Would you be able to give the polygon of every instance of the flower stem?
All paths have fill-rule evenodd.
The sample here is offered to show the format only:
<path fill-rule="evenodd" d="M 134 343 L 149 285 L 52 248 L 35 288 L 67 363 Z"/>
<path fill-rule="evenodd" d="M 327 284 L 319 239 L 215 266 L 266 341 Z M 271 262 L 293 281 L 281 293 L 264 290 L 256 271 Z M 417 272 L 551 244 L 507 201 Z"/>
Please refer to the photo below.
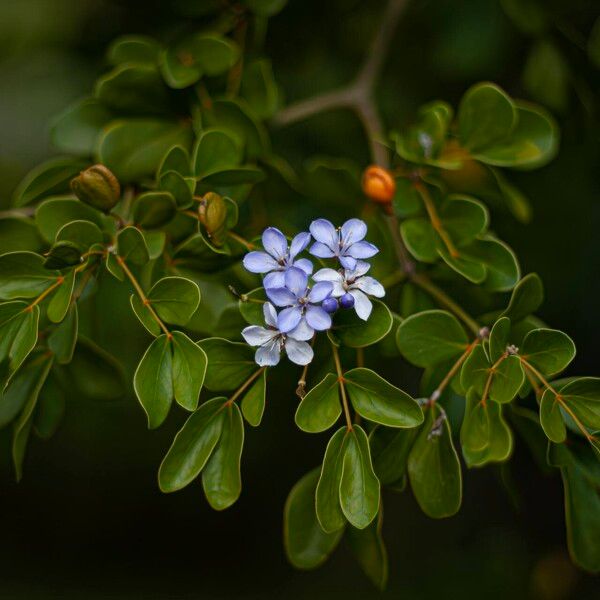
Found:
<path fill-rule="evenodd" d="M 225 404 L 229 405 L 236 401 L 245 390 L 265 371 L 267 367 L 263 366 L 253 373 L 234 393 L 227 401 Z"/>
<path fill-rule="evenodd" d="M 58 287 L 63 284 L 65 279 L 62 275 L 57 277 L 56 281 L 39 295 L 25 310 L 30 311 L 34 309 L 32 308 L 41 302 Z"/>
<path fill-rule="evenodd" d="M 227 231 L 227 235 L 232 239 L 236 241 L 242 245 L 248 250 L 253 250 L 256 246 L 238 234 L 232 231 Z"/>
<path fill-rule="evenodd" d="M 343 373 L 338 350 L 334 343 L 331 342 L 332 351 L 341 392 L 341 396 L 347 427 L 348 430 L 352 430 L 353 426 L 348 403 L 344 381 Z"/>

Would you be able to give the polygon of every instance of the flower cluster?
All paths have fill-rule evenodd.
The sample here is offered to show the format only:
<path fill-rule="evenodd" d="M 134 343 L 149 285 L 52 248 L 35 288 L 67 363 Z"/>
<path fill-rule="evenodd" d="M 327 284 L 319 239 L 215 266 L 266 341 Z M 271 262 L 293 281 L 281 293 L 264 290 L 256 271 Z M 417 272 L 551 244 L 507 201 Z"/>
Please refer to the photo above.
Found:
<path fill-rule="evenodd" d="M 250 251 L 243 259 L 244 267 L 250 272 L 264 275 L 263 284 L 268 300 L 263 307 L 265 326 L 254 325 L 246 327 L 241 333 L 248 344 L 258 347 L 254 360 L 261 366 L 272 366 L 278 364 L 283 349 L 291 361 L 299 365 L 307 365 L 313 359 L 313 350 L 309 342 L 317 332 L 329 330 L 332 326 L 332 314 L 339 309 L 354 309 L 359 317 L 366 321 L 371 314 L 372 306 L 369 296 L 380 298 L 386 294 L 383 286 L 367 273 L 371 266 L 366 260 L 378 254 L 378 248 L 364 239 L 367 233 L 367 225 L 359 219 L 350 219 L 338 228 L 326 219 L 317 219 L 311 223 L 309 231 L 296 235 L 290 243 L 281 231 L 273 227 L 266 228 L 262 236 L 263 251 Z M 314 264 L 307 258 L 297 258 L 307 249 L 310 254 L 321 259 L 336 259 L 338 268 L 322 268 L 313 274 Z"/>

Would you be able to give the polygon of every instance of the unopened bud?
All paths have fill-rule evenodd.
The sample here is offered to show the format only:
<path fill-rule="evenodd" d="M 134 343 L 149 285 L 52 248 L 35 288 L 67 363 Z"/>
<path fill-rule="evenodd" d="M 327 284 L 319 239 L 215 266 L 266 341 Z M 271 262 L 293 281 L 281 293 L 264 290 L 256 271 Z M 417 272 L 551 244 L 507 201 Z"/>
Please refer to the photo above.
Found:
<path fill-rule="evenodd" d="M 362 187 L 363 191 L 372 201 L 386 204 L 391 203 L 396 191 L 396 183 L 391 173 L 387 170 L 379 166 L 371 165 L 364 171 L 362 179 Z"/>
<path fill-rule="evenodd" d="M 225 224 L 227 216 L 227 208 L 226 203 L 222 196 L 213 192 L 208 192 L 202 199 L 199 209 L 200 220 L 206 229 L 208 235 L 216 245 L 223 245 L 225 236 Z"/>
<path fill-rule="evenodd" d="M 73 243 L 68 241 L 58 241 L 49 251 L 44 262 L 44 268 L 54 270 L 67 268 L 79 264 L 81 261 L 81 252 L 77 246 Z"/>
<path fill-rule="evenodd" d="M 71 188 L 75 195 L 83 202 L 98 210 L 108 213 L 116 205 L 120 198 L 120 186 L 119 182 L 113 173 L 107 168 L 101 164 L 97 164 L 90 167 L 82 172 L 71 181 Z"/>

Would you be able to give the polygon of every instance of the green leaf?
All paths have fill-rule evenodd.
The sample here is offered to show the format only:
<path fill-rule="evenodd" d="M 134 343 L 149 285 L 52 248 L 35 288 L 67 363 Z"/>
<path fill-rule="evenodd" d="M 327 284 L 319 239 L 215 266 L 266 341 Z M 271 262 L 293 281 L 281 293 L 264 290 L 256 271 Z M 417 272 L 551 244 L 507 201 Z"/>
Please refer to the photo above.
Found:
<path fill-rule="evenodd" d="M 241 83 L 241 94 L 248 103 L 256 115 L 261 119 L 266 120 L 272 117 L 278 109 L 279 103 L 279 92 L 274 78 L 272 66 L 270 61 L 265 59 L 260 59 L 252 61 L 245 65 Z"/>
<path fill-rule="evenodd" d="M 412 255 L 418 260 L 423 262 L 434 263 L 438 258 L 439 238 L 433 227 L 429 221 L 423 218 L 414 218 L 405 220 L 401 224 L 400 230 L 404 243 Z"/>
<path fill-rule="evenodd" d="M 37 405 L 34 417 L 33 426 L 35 432 L 41 439 L 46 440 L 50 439 L 56 432 L 62 421 L 64 415 L 66 403 L 65 396 L 62 390 L 58 384 L 55 377 L 50 373 L 39 394 Z"/>
<path fill-rule="evenodd" d="M 190 166 L 190 158 L 188 149 L 176 144 L 167 151 L 159 166 L 157 174 L 157 179 L 161 179 L 163 175 L 171 171 L 175 171 L 184 177 L 188 177 L 192 174 Z"/>
<path fill-rule="evenodd" d="M 379 511 L 380 497 L 380 484 L 373 470 L 367 435 L 359 425 L 354 425 L 352 429 L 347 436 L 348 440 L 345 447 L 342 472 L 340 483 L 340 505 L 345 516 L 352 525 L 359 529 L 363 529 L 371 523 Z"/>
<path fill-rule="evenodd" d="M 213 173 L 236 167 L 241 164 L 243 153 L 243 149 L 240 139 L 231 130 L 210 128 L 201 132 L 194 146 L 192 159 L 193 173 L 198 178 L 203 178 Z"/>
<path fill-rule="evenodd" d="M 316 468 L 301 478 L 294 486 L 290 492 L 286 501 L 284 511 L 284 544 L 287 557 L 291 564 L 298 569 L 313 569 L 324 563 L 337 546 L 344 532 L 343 527 L 333 532 L 327 533 L 321 528 L 315 512 L 315 498 L 317 483 L 319 479 L 320 469 Z"/>
<path fill-rule="evenodd" d="M 31 252 L 12 252 L 0 255 L 0 299 L 7 300 L 18 298 L 34 298 L 38 296 L 56 282 L 59 275 L 56 271 L 50 271 L 44 267 L 44 257 Z"/>
<path fill-rule="evenodd" d="M 66 315 L 62 321 L 52 332 L 48 338 L 48 347 L 54 355 L 58 364 L 68 364 L 72 359 L 77 341 L 78 327 L 78 314 L 77 303 L 73 302 L 68 309 Z"/>
<path fill-rule="evenodd" d="M 13 204 L 17 207 L 25 206 L 42 197 L 69 191 L 70 180 L 82 170 L 89 166 L 87 162 L 77 159 L 66 157 L 60 157 L 48 161 L 34 168 L 23 180 L 15 191 L 13 198 Z"/>
<path fill-rule="evenodd" d="M 338 419 L 341 414 L 342 409 L 339 397 L 339 384 L 337 376 L 332 373 L 328 373 L 325 378 L 310 390 L 302 400 L 299 405 L 295 415 L 295 421 L 298 427 L 302 430 L 309 433 L 318 433 L 329 429 Z"/>
<path fill-rule="evenodd" d="M 141 323 L 148 332 L 155 337 L 158 337 L 162 331 L 158 323 L 148 308 L 139 297 L 136 293 L 130 296 L 130 303 L 133 311 Z M 120 269 L 120 268 L 117 264 L 117 268 Z"/>
<path fill-rule="evenodd" d="M 241 410 L 244 417 L 251 426 L 256 427 L 260 425 L 265 408 L 266 396 L 266 369 L 259 377 L 244 396 L 241 403 Z"/>
<path fill-rule="evenodd" d="M 177 491 L 183 488 L 193 481 L 200 473 L 207 463 L 220 438 L 223 423 L 222 412 L 227 398 L 219 397 L 210 400 L 201 405 L 186 421 L 182 428 L 176 435 L 170 448 L 162 462 L 159 469 L 158 480 L 161 491 L 167 493 Z"/>
<path fill-rule="evenodd" d="M 147 415 L 149 429 L 157 428 L 164 422 L 170 409 L 174 393 L 173 388 L 172 355 L 170 341 L 167 335 L 163 334 L 155 339 L 144 354 L 134 374 L 134 390 L 139 401 Z"/>
<path fill-rule="evenodd" d="M 117 65 L 124 63 L 153 64 L 157 62 L 160 51 L 160 46 L 158 42 L 151 37 L 138 35 L 125 35 L 117 38 L 111 42 L 107 52 L 107 58 L 110 64 Z"/>
<path fill-rule="evenodd" d="M 102 76 L 96 83 L 94 93 L 95 97 L 104 105 L 115 112 L 123 114 L 155 114 L 163 112 L 168 108 L 168 90 L 164 84 L 156 65 L 127 63 L 118 65 L 111 71 Z"/>
<path fill-rule="evenodd" d="M 127 262 L 138 265 L 145 265 L 150 260 L 148 248 L 144 236 L 140 230 L 133 226 L 128 226 L 118 232 L 117 239 L 117 252 L 120 258 Z"/>
<path fill-rule="evenodd" d="M 142 194 L 137 197 L 133 205 L 133 218 L 135 225 L 145 229 L 156 229 L 168 223 L 175 215 L 177 207 L 175 200 L 170 192 L 158 191 L 151 191 Z"/>
<path fill-rule="evenodd" d="M 111 120 L 112 116 L 109 110 L 97 100 L 93 98 L 87 98 L 77 102 L 69 107 L 54 120 L 51 129 L 51 139 L 54 145 L 60 150 L 77 155 L 90 156 L 94 153 L 96 142 L 103 128 Z"/>
<path fill-rule="evenodd" d="M 244 438 L 244 429 L 242 415 L 236 403 L 227 403 L 221 411 L 221 419 L 222 423 L 220 438 L 215 448 L 202 472 L 202 484 L 207 499 L 212 508 L 216 510 L 223 510 L 229 507 L 238 499 L 241 492 L 241 479 L 240 464 Z"/>
<path fill-rule="evenodd" d="M 345 426 L 337 430 L 331 438 L 327 446 L 315 495 L 316 501 L 316 515 L 323 532 L 331 533 L 341 529 L 347 523 L 340 504 L 341 491 L 340 490 L 345 451 L 350 437 Z"/>
<path fill-rule="evenodd" d="M 126 183 L 139 180 L 153 175 L 167 151 L 175 145 L 180 145 L 185 148 L 189 148 L 191 141 L 191 130 L 187 125 L 171 121 L 155 119 L 131 119 L 127 120 L 114 121 L 105 129 L 99 141 L 98 150 L 98 158 L 100 162 L 108 167 L 122 183 Z"/>
<path fill-rule="evenodd" d="M 245 294 L 238 301 L 238 307 L 242 316 L 248 324 L 264 326 L 264 322 L 263 303 L 267 301 L 267 297 L 264 288 L 260 287 L 261 288 L 256 288 Z"/>
<path fill-rule="evenodd" d="M 124 395 L 126 388 L 125 380 L 121 365 L 114 357 L 85 337 L 79 335 L 72 361 L 67 365 L 66 369 L 69 382 L 78 393 L 92 400 L 99 401 L 109 401 L 118 399 Z"/>
<path fill-rule="evenodd" d="M 570 337 L 560 331 L 551 329 L 540 328 L 529 332 L 525 337 L 520 352 L 523 358 L 546 376 L 554 375 L 566 368 L 573 359 L 576 353 L 575 346 Z"/>
<path fill-rule="evenodd" d="M 381 509 L 377 518 L 366 528 L 361 530 L 352 527 L 348 528 L 348 539 L 351 550 L 358 561 L 362 569 L 373 584 L 381 591 L 385 590 L 388 576 L 388 562 L 387 553 L 381 532 L 383 520 L 383 515 Z"/>
<path fill-rule="evenodd" d="M 36 210 L 35 220 L 41 234 L 49 242 L 54 242 L 58 233 L 66 224 L 80 220 L 89 221 L 95 224 L 101 229 L 106 229 L 107 219 L 99 212 L 75 198 L 69 197 L 58 197 L 46 200 L 39 205 Z"/>
<path fill-rule="evenodd" d="M 502 314 L 502 316 L 508 317 L 514 322 L 520 321 L 536 311 L 542 304 L 544 297 L 543 285 L 541 280 L 537 274 L 532 273 L 523 277 L 514 288 L 507 308 Z"/>
<path fill-rule="evenodd" d="M 480 83 L 468 89 L 461 101 L 458 114 L 460 144 L 474 153 L 494 145 L 510 134 L 517 122 L 517 111 L 510 97 L 499 87 L 490 83 Z"/>
<path fill-rule="evenodd" d="M 452 442 L 450 427 L 447 419 L 442 416 L 439 425 L 437 421 L 441 414 L 438 406 L 434 405 L 426 412 L 425 421 L 411 450 L 408 462 L 408 472 L 411 485 L 414 495 L 422 510 L 429 516 L 433 518 L 442 518 L 454 515 L 460 508 L 462 497 L 462 480 L 460 463 L 455 449 Z"/>
<path fill-rule="evenodd" d="M 182 209 L 189 208 L 193 203 L 193 190 L 181 174 L 174 170 L 170 170 L 163 173 L 160 177 L 159 185 L 162 190 L 169 193 L 175 200 L 178 209 Z"/>
<path fill-rule="evenodd" d="M 39 393 L 47 377 L 52 365 L 52 358 L 42 354 L 39 358 L 41 363 L 41 367 L 34 384 L 30 389 L 28 394 L 22 411 L 14 425 L 12 443 L 12 454 L 16 475 L 16 480 L 20 481 L 22 477 L 22 468 L 27 444 L 33 421 L 34 412 L 37 404 Z"/>
<path fill-rule="evenodd" d="M 562 443 L 566 440 L 567 432 L 561 411 L 561 406 L 555 395 L 547 389 L 544 393 L 540 402 L 540 423 L 547 437 L 553 442 L 558 443 Z"/>
<path fill-rule="evenodd" d="M 393 318 L 390 310 L 382 301 L 372 298 L 373 309 L 369 318 L 366 322 L 359 318 L 353 310 L 340 311 L 336 314 L 331 332 L 335 340 L 346 346 L 354 348 L 359 348 L 372 345 L 383 339 L 387 335 L 391 329 L 393 324 Z"/>
<path fill-rule="evenodd" d="M 221 74 L 229 69 L 237 62 L 239 55 L 239 48 L 235 43 L 227 38 L 217 34 L 205 33 L 197 33 L 185 39 L 181 42 L 171 47 L 162 54 L 161 69 L 165 80 L 170 87 L 180 89 L 192 85 L 204 75 L 212 76 Z"/>
<path fill-rule="evenodd" d="M 475 158 L 487 164 L 505 167 L 517 167 L 523 169 L 533 169 L 543 166 L 553 159 L 558 149 L 559 132 L 556 124 L 551 115 L 539 107 L 522 102 L 516 103 L 518 114 L 518 121 L 514 129 L 507 138 L 476 154 Z"/>
<path fill-rule="evenodd" d="M 78 247 L 81 252 L 86 252 L 94 245 L 103 243 L 103 235 L 99 227 L 93 222 L 85 220 L 76 220 L 68 223 L 61 227 L 57 233 L 55 238 L 56 242 L 63 241 L 67 241 Z"/>
<path fill-rule="evenodd" d="M 447 312 L 440 310 L 430 310 L 415 314 L 407 318 L 400 324 L 397 334 L 397 344 L 405 358 L 417 366 L 426 367 L 457 357 L 464 352 L 468 344 L 468 339 L 462 327 L 454 316 Z"/>
<path fill-rule="evenodd" d="M 556 445 L 552 444 L 549 451 L 550 462 L 560 468 L 564 487 L 565 518 L 567 529 L 567 540 L 570 553 L 575 563 L 589 571 L 596 572 L 600 571 L 600 464 L 592 449 L 586 446 L 574 445 L 568 448 L 565 444 Z"/>
<path fill-rule="evenodd" d="M 369 421 L 392 427 L 410 428 L 420 425 L 423 421 L 423 414 L 419 404 L 406 393 L 388 382 L 372 370 L 364 368 L 356 368 L 344 373 L 344 382 L 351 402 L 356 412 Z"/>
<path fill-rule="evenodd" d="M 43 264 L 45 269 L 53 270 L 64 269 L 80 264 L 82 260 L 82 253 L 76 245 L 70 242 L 62 241 L 54 244 L 48 253 L 47 253 Z"/>
<path fill-rule="evenodd" d="M 560 389 L 560 395 L 563 405 L 571 411 L 583 425 L 592 431 L 600 430 L 600 378 L 590 377 L 583 377 L 574 379 L 570 381 Z M 542 402 L 540 408 L 540 416 L 543 426 L 542 411 L 546 403 L 548 412 L 552 412 L 553 418 L 558 408 L 554 404 L 556 397 L 547 389 L 542 397 Z M 551 411 L 548 405 L 552 407 Z"/>
<path fill-rule="evenodd" d="M 163 254 L 166 242 L 166 235 L 164 231 L 142 231 L 142 234 L 145 240 L 148 250 L 150 259 L 153 260 L 159 258 Z"/>
<path fill-rule="evenodd" d="M 246 381 L 258 368 L 254 360 L 254 349 L 246 344 L 234 342 L 219 338 L 208 338 L 199 342 L 199 346 L 205 351 L 208 359 L 208 366 L 205 381 L 205 387 L 212 391 L 227 391 L 236 389 Z"/>
<path fill-rule="evenodd" d="M 38 252 L 42 250 L 45 245 L 33 220 L 25 218 L 15 217 L 0 218 L 0 254 L 17 251 L 27 251 Z"/>
<path fill-rule="evenodd" d="M 8 377 L 17 370 L 34 347 L 37 341 L 38 332 L 39 310 L 37 305 L 30 309 L 26 302 L 14 301 L 0 304 L 0 382 L 5 383 L 5 376 Z"/>
<path fill-rule="evenodd" d="M 241 166 L 236 168 L 222 170 L 205 176 L 202 180 L 203 184 L 211 186 L 235 186 L 245 184 L 254 184 L 264 180 L 265 175 L 262 169 L 252 166 Z"/>
<path fill-rule="evenodd" d="M 183 326 L 187 324 L 198 307 L 200 300 L 200 291 L 198 285 L 191 280 L 183 277 L 170 276 L 162 278 L 151 289 L 147 296 L 151 306 L 162 320 L 171 324 Z"/>
<path fill-rule="evenodd" d="M 492 363 L 494 363 L 501 358 L 510 342 L 510 337 L 511 323 L 509 317 L 501 317 L 493 325 L 489 335 L 488 345 L 489 357 Z"/>
<path fill-rule="evenodd" d="M 417 434 L 417 429 L 403 429 L 380 427 L 376 427 L 370 435 L 370 444 L 374 470 L 382 485 L 393 485 L 404 477 L 407 467 L 408 456 Z"/>
<path fill-rule="evenodd" d="M 176 401 L 185 409 L 192 411 L 197 408 L 200 393 L 205 377 L 207 366 L 207 358 L 203 350 L 186 335 L 179 331 L 173 331 L 171 340 L 173 353 L 172 362 L 172 378 L 173 390 Z"/>

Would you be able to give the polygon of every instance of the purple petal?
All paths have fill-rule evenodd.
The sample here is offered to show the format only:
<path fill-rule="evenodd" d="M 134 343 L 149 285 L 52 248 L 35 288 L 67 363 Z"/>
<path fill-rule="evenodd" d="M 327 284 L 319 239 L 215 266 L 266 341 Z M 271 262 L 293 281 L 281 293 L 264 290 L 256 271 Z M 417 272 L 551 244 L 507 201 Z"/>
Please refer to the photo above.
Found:
<path fill-rule="evenodd" d="M 308 324 L 305 317 L 302 317 L 298 325 L 292 330 L 287 333 L 287 336 L 293 338 L 297 340 L 305 341 L 310 340 L 313 336 L 315 332 Z"/>
<path fill-rule="evenodd" d="M 292 266 L 296 267 L 301 269 L 308 275 L 312 274 L 314 266 L 312 262 L 309 259 L 303 258 L 295 261 Z"/>
<path fill-rule="evenodd" d="M 270 255 L 265 252 L 259 251 L 253 251 L 246 254 L 243 259 L 243 265 L 249 272 L 256 273 L 266 273 L 278 268 L 280 268 L 278 264 Z"/>
<path fill-rule="evenodd" d="M 369 276 L 365 276 L 357 279 L 352 285 L 352 287 L 360 290 L 367 294 L 375 297 L 380 298 L 385 296 L 385 290 L 383 286 L 378 281 L 373 278 Z"/>
<path fill-rule="evenodd" d="M 273 271 L 265 276 L 263 280 L 263 288 L 281 288 L 285 287 L 285 270 L 276 270 L 278 271 Z"/>
<path fill-rule="evenodd" d="M 280 344 L 277 338 L 270 343 L 257 349 L 255 356 L 255 362 L 260 366 L 274 366 L 278 364 L 280 359 Z"/>
<path fill-rule="evenodd" d="M 313 348 L 305 341 L 299 341 L 288 337 L 285 343 L 285 348 L 288 358 L 294 363 L 301 366 L 309 364 L 312 360 L 314 356 Z"/>
<path fill-rule="evenodd" d="M 277 260 L 284 258 L 288 255 L 288 245 L 287 240 L 283 234 L 279 229 L 273 227 L 269 227 L 262 233 L 262 241 L 264 249 Z"/>
<path fill-rule="evenodd" d="M 308 295 L 308 299 L 310 303 L 314 304 L 322 302 L 326 298 L 332 294 L 333 288 L 333 283 L 326 281 L 322 281 L 314 284 Z"/>
<path fill-rule="evenodd" d="M 346 279 L 350 280 L 354 280 L 366 274 L 370 269 L 371 265 L 365 261 L 357 260 L 354 270 L 345 272 Z"/>
<path fill-rule="evenodd" d="M 315 242 L 309 250 L 310 254 L 317 257 L 322 258 L 330 258 L 336 256 L 335 252 L 328 246 L 320 242 Z"/>
<path fill-rule="evenodd" d="M 372 310 L 372 304 L 368 297 L 360 290 L 353 289 L 348 292 L 354 297 L 355 301 L 354 308 L 358 316 L 363 320 L 368 320 Z"/>
<path fill-rule="evenodd" d="M 339 244 L 339 236 L 337 231 L 331 222 L 325 219 L 317 219 L 310 224 L 310 232 L 315 240 L 329 247 L 330 249 L 335 250 Z"/>
<path fill-rule="evenodd" d="M 379 252 L 378 248 L 372 244 L 368 242 L 364 241 L 359 241 L 351 245 L 345 250 L 345 254 L 350 256 L 356 259 L 362 259 L 369 258 L 373 256 Z"/>
<path fill-rule="evenodd" d="M 312 305 L 308 305 L 306 309 L 306 318 L 308 325 L 317 331 L 321 331 L 329 329 L 332 324 L 331 316 L 321 307 Z"/>
<path fill-rule="evenodd" d="M 295 307 L 290 307 L 283 310 L 279 313 L 277 321 L 279 332 L 286 333 L 296 328 L 300 321 L 302 316 L 302 312 L 300 307 L 294 306 Z"/>
<path fill-rule="evenodd" d="M 266 288 L 265 290 L 268 297 L 274 305 L 280 307 L 291 306 L 296 304 L 297 300 L 296 296 L 290 291 L 286 288 Z"/>
<path fill-rule="evenodd" d="M 341 228 L 341 239 L 344 246 L 349 245 L 364 239 L 367 232 L 367 225 L 362 220 L 356 219 L 350 219 L 343 224 Z"/>
<path fill-rule="evenodd" d="M 271 303 L 265 302 L 263 305 L 263 311 L 264 317 L 266 324 L 272 327 L 276 327 L 277 323 L 277 313 L 275 309 Z"/>
<path fill-rule="evenodd" d="M 292 292 L 296 297 L 300 298 L 304 297 L 308 282 L 308 276 L 303 270 L 291 266 L 285 273 L 285 287 Z"/>
<path fill-rule="evenodd" d="M 278 335 L 278 331 L 269 330 L 260 326 L 248 326 L 242 330 L 242 336 L 247 343 L 252 346 L 261 346 L 269 342 Z"/>
<path fill-rule="evenodd" d="M 296 255 L 303 251 L 308 245 L 310 243 L 311 237 L 310 233 L 306 232 L 303 232 L 296 235 L 292 240 L 290 247 L 289 255 L 291 259 L 294 259 Z"/>
<path fill-rule="evenodd" d="M 344 276 L 339 271 L 329 268 L 322 268 L 313 275 L 313 280 L 320 282 L 321 281 L 328 281 L 333 284 L 333 288 L 331 295 L 335 297 L 339 297 L 345 293 L 345 290 L 343 286 L 344 282 Z"/>
<path fill-rule="evenodd" d="M 344 255 L 339 257 L 340 264 L 348 271 L 353 271 L 356 267 L 357 263 L 356 259 L 350 256 Z"/>

